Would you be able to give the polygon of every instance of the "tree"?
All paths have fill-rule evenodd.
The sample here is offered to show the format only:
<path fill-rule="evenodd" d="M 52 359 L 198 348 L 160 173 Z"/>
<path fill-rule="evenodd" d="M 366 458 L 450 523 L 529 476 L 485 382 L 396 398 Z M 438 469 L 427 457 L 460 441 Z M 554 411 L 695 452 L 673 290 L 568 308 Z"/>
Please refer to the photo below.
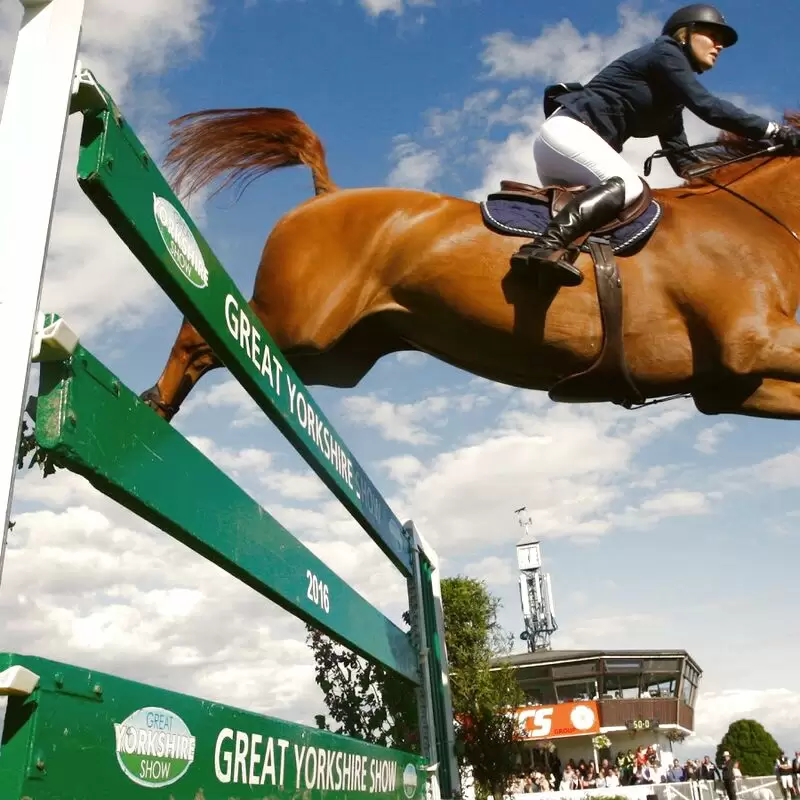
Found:
<path fill-rule="evenodd" d="M 409 752 L 419 752 L 418 716 L 415 691 L 410 684 L 379 665 L 371 663 L 312 627 L 307 625 L 307 642 L 312 649 L 316 663 L 315 678 L 325 697 L 326 706 L 332 719 L 339 726 L 332 729 L 325 715 L 315 715 L 315 722 L 319 728 L 355 737 L 370 743 L 403 749 Z M 408 622 L 407 613 L 403 618 Z"/>
<path fill-rule="evenodd" d="M 775 760 L 780 757 L 782 751 L 774 738 L 765 729 L 761 724 L 754 720 L 742 719 L 732 722 L 717 748 L 716 757 L 718 763 L 722 764 L 722 753 L 726 750 L 730 752 L 732 759 L 740 762 L 740 768 L 744 776 L 756 776 L 773 775 L 775 767 Z"/>
<path fill-rule="evenodd" d="M 517 725 L 512 710 L 521 704 L 522 695 L 511 666 L 492 666 L 493 658 L 510 653 L 514 636 L 504 631 L 497 621 L 498 600 L 491 596 L 483 583 L 469 578 L 457 577 L 441 581 L 442 597 L 454 714 L 456 722 L 458 755 L 462 773 L 470 766 L 479 797 L 491 793 L 500 798 L 515 772 Z M 339 726 L 332 730 L 325 714 L 314 717 L 319 728 L 353 736 L 369 742 L 419 752 L 416 692 L 410 690 L 408 683 L 381 667 L 369 663 L 308 625 L 308 638 L 316 663 L 316 680 L 323 692 L 330 717 Z"/>
<path fill-rule="evenodd" d="M 521 704 L 522 696 L 513 668 L 507 665 L 492 665 L 496 657 L 509 654 L 513 645 L 513 636 L 502 629 L 497 620 L 500 601 L 492 596 L 481 581 L 460 576 L 442 581 L 442 594 L 445 622 L 445 635 L 450 671 L 450 679 L 462 771 L 469 767 L 481 794 L 490 792 L 496 797 L 503 796 L 516 770 L 516 749 L 514 744 L 518 737 L 518 729 L 513 710 Z"/>

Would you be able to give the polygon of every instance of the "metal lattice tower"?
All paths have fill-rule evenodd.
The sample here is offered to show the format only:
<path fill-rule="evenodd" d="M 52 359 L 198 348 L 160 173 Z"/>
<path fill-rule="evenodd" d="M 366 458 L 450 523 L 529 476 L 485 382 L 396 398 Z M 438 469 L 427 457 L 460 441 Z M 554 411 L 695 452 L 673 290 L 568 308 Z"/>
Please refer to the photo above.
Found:
<path fill-rule="evenodd" d="M 542 564 L 540 544 L 531 533 L 532 520 L 525 505 L 515 511 L 519 523 L 526 535 L 516 544 L 519 577 L 520 597 L 524 623 L 524 629 L 519 636 L 527 642 L 529 652 L 551 649 L 551 635 L 557 631 L 550 575 L 542 571 Z"/>

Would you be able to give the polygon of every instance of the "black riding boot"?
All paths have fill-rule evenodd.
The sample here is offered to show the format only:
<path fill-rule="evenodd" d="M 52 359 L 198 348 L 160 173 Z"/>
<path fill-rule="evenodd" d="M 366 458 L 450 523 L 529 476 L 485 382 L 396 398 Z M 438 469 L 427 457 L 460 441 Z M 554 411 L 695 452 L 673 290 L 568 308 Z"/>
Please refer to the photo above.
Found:
<path fill-rule="evenodd" d="M 624 207 L 625 190 L 624 181 L 618 177 L 613 177 L 598 186 L 587 189 L 568 203 L 552 219 L 543 233 L 535 241 L 525 244 L 511 258 L 512 267 L 545 270 L 547 275 L 560 285 L 577 286 L 583 281 L 583 275 L 567 258 L 567 251 L 570 245 L 580 237 L 607 224 L 617 217 Z"/>

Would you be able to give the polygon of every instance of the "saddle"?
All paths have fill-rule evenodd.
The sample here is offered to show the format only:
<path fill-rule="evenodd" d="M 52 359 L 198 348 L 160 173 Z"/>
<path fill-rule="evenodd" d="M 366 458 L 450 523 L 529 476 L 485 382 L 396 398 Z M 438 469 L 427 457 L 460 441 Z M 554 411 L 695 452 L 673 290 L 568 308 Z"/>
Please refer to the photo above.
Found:
<path fill-rule="evenodd" d="M 554 216 L 577 195 L 586 190 L 588 186 L 582 185 L 565 186 L 555 185 L 539 187 L 511 180 L 501 180 L 501 191 L 492 195 L 493 198 L 505 198 L 509 199 L 520 198 L 535 200 L 546 203 L 550 210 L 551 215 Z M 600 235 L 617 230 L 633 222 L 649 208 L 653 199 L 651 189 L 648 183 L 642 179 L 644 190 L 640 198 L 629 207 L 624 209 L 616 219 L 593 232 L 593 235 Z"/>
<path fill-rule="evenodd" d="M 643 180 L 644 190 L 639 200 L 624 210 L 615 220 L 595 230 L 573 244 L 575 258 L 578 251 L 588 252 L 593 258 L 597 293 L 603 333 L 602 347 L 595 361 L 584 371 L 566 375 L 556 382 L 549 391 L 549 398 L 559 402 L 611 402 L 627 408 L 645 403 L 645 398 L 633 382 L 624 351 L 622 280 L 615 254 L 630 254 L 642 247 L 654 230 L 661 216 L 661 208 L 654 199 L 649 185 Z M 554 185 L 539 187 L 511 180 L 502 180 L 499 192 L 491 194 L 481 205 L 484 221 L 492 230 L 507 235 L 537 238 L 552 217 L 587 187 L 579 185 L 564 186 Z"/>

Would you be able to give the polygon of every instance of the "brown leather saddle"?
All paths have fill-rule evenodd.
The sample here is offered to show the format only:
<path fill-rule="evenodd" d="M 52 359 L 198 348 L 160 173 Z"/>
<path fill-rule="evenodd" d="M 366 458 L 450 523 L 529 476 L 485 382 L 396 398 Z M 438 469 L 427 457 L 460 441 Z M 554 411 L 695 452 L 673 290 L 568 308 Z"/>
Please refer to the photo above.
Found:
<path fill-rule="evenodd" d="M 605 235 L 630 223 L 648 209 L 652 200 L 652 191 L 644 179 L 644 192 L 637 202 L 623 211 L 614 221 L 596 230 L 574 243 L 572 257 L 577 258 L 579 248 L 586 246 L 594 262 L 597 294 L 603 333 L 603 343 L 599 354 L 593 363 L 584 371 L 564 376 L 551 387 L 548 394 L 552 400 L 562 402 L 611 402 L 627 408 L 645 403 L 645 398 L 634 383 L 628 365 L 624 350 L 622 280 L 613 251 Z M 493 196 L 514 199 L 536 200 L 548 204 L 551 214 L 555 215 L 573 198 L 588 187 L 555 185 L 538 187 L 510 180 L 502 180 L 501 191 Z"/>

